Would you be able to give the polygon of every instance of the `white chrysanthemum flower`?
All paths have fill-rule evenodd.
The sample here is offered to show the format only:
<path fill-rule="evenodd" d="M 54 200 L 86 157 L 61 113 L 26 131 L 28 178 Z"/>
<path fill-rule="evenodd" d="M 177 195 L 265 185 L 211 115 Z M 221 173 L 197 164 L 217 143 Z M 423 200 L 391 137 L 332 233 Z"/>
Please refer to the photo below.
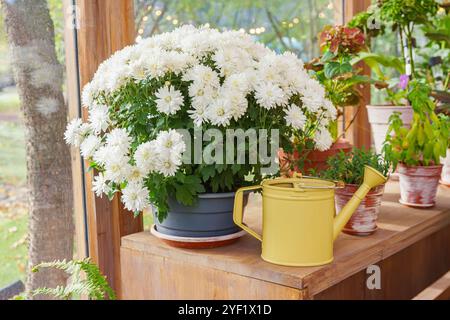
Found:
<path fill-rule="evenodd" d="M 87 135 L 89 135 L 91 130 L 90 126 L 86 123 L 83 123 L 81 119 L 77 118 L 79 119 L 73 119 L 67 126 L 64 136 L 66 143 L 76 147 L 79 147 Z"/>
<path fill-rule="evenodd" d="M 155 145 L 157 152 L 161 152 L 168 151 L 173 154 L 181 154 L 186 150 L 186 146 L 183 139 L 183 136 L 174 129 L 170 129 L 169 131 L 163 131 L 159 133 L 155 141 Z"/>
<path fill-rule="evenodd" d="M 148 73 L 145 67 L 145 63 L 144 63 L 143 59 L 139 59 L 139 60 L 132 62 L 130 66 L 130 74 L 132 78 L 138 81 L 140 81 L 146 79 L 148 75 Z"/>
<path fill-rule="evenodd" d="M 110 147 L 117 147 L 117 150 L 123 155 L 125 155 L 129 153 L 130 143 L 131 145 L 131 139 L 128 134 L 126 130 L 122 128 L 114 128 L 106 137 L 106 142 L 109 148 Z"/>
<path fill-rule="evenodd" d="M 243 93 L 239 93 L 230 91 L 228 98 L 230 101 L 231 106 L 230 110 L 231 116 L 232 114 L 233 119 L 237 121 L 240 118 L 245 114 L 248 108 L 248 102 L 246 98 Z"/>
<path fill-rule="evenodd" d="M 220 98 L 216 100 L 207 108 L 206 113 L 207 117 L 211 124 L 219 126 L 225 126 L 229 125 L 233 115 L 232 114 L 231 104 L 230 100 L 224 98 Z"/>
<path fill-rule="evenodd" d="M 115 183 L 122 183 L 127 176 L 130 170 L 131 166 L 129 163 L 129 157 L 122 155 L 117 155 L 113 157 L 106 160 L 105 165 L 105 170 L 104 174 L 106 179 Z"/>
<path fill-rule="evenodd" d="M 325 114 L 328 118 L 330 120 L 335 120 L 337 117 L 337 109 L 329 99 L 325 99 L 324 102 Z"/>
<path fill-rule="evenodd" d="M 183 97 L 182 93 L 171 86 L 167 85 L 158 90 L 155 94 L 157 98 L 155 101 L 157 105 L 157 110 L 162 113 L 171 115 L 175 113 L 180 110 L 183 104 Z"/>
<path fill-rule="evenodd" d="M 280 74 L 280 70 L 275 66 L 274 66 L 272 60 L 271 62 L 264 60 L 262 60 L 259 65 L 258 75 L 260 79 L 261 79 L 265 82 L 269 82 L 273 84 L 279 84 L 283 81 Z M 273 58 L 269 60 L 271 60 L 275 57 L 271 57 Z"/>
<path fill-rule="evenodd" d="M 167 71 L 168 72 L 172 72 L 176 74 L 180 73 L 190 65 L 194 63 L 195 59 L 191 56 L 183 52 L 171 51 L 170 51 L 164 56 L 166 60 L 164 60 Z"/>
<path fill-rule="evenodd" d="M 268 82 L 262 82 L 258 84 L 255 94 L 256 101 L 257 99 L 258 104 L 266 109 L 271 109 L 277 106 L 286 105 L 287 99 L 282 89 L 272 83 Z"/>
<path fill-rule="evenodd" d="M 206 109 L 206 107 L 202 105 L 197 105 L 199 106 L 196 106 L 192 109 L 187 111 L 189 115 L 189 116 L 193 121 L 195 126 L 199 127 L 202 126 L 203 123 L 207 122 Z"/>
<path fill-rule="evenodd" d="M 302 95 L 301 99 L 304 105 L 309 111 L 314 113 L 318 113 L 322 107 L 326 104 L 325 91 L 324 87 L 317 81 L 313 79 L 308 79 L 306 86 L 301 93 Z"/>
<path fill-rule="evenodd" d="M 81 155 L 85 158 L 91 158 L 96 150 L 100 147 L 101 143 L 101 138 L 95 135 L 90 135 L 85 139 L 84 139 L 80 146 L 80 151 Z"/>
<path fill-rule="evenodd" d="M 92 189 L 98 197 L 102 197 L 102 194 L 107 194 L 111 192 L 112 190 L 111 186 L 108 183 L 108 182 L 103 173 L 99 173 L 97 176 L 96 175 L 92 184 L 93 185 Z"/>
<path fill-rule="evenodd" d="M 192 81 L 203 87 L 209 87 L 218 88 L 220 85 L 219 75 L 210 67 L 199 64 L 193 67 L 187 71 L 183 77 L 183 81 Z"/>
<path fill-rule="evenodd" d="M 155 160 L 157 156 L 156 153 L 156 149 L 155 145 L 156 141 L 151 141 L 142 144 L 138 146 L 134 155 L 134 158 L 137 166 L 143 171 L 144 175 L 148 174 L 155 169 Z"/>
<path fill-rule="evenodd" d="M 224 83 L 223 86 L 226 90 L 229 90 L 235 92 L 240 92 L 244 94 L 246 94 L 248 91 L 250 87 L 250 82 L 249 84 L 247 73 L 241 73 L 237 74 L 233 74 L 226 78 Z"/>
<path fill-rule="evenodd" d="M 158 159 L 156 163 L 156 170 L 165 176 L 174 176 L 178 170 L 178 169 L 182 162 L 181 155 L 179 154 L 173 153 L 168 150 L 162 150 L 158 155 Z"/>
<path fill-rule="evenodd" d="M 93 156 L 93 159 L 95 163 L 99 165 L 104 166 L 108 160 L 108 159 L 122 155 L 123 155 L 123 153 L 121 149 L 117 147 L 113 147 L 106 145 L 101 145 L 95 152 Z"/>
<path fill-rule="evenodd" d="M 296 105 L 295 104 L 291 104 L 285 111 L 286 115 L 285 117 L 286 123 L 296 129 L 303 130 L 306 124 L 307 120 L 307 119 L 302 110 Z"/>
<path fill-rule="evenodd" d="M 82 92 L 82 105 L 85 107 L 89 108 L 94 104 L 94 100 L 95 96 L 97 93 L 97 89 L 94 82 L 90 82 L 85 85 Z"/>
<path fill-rule="evenodd" d="M 212 57 L 215 62 L 216 67 L 220 68 L 220 75 L 227 77 L 233 74 L 238 73 L 242 70 L 246 69 L 251 67 L 253 62 L 250 55 L 246 50 L 241 48 L 241 46 L 233 44 L 227 46 L 226 43 L 222 43 Z"/>
<path fill-rule="evenodd" d="M 121 200 L 127 210 L 134 212 L 140 212 L 150 206 L 150 203 L 148 199 L 149 193 L 148 189 L 140 183 L 128 183 L 126 187 L 122 189 L 122 193 Z"/>
<path fill-rule="evenodd" d="M 99 134 L 102 132 L 106 131 L 109 125 L 110 120 L 108 111 L 109 111 L 107 106 L 105 105 L 96 105 L 96 106 L 90 109 L 89 112 L 89 120 L 91 127 L 94 132 L 94 133 Z"/>
<path fill-rule="evenodd" d="M 146 174 L 142 168 L 138 166 L 132 166 L 127 174 L 126 179 L 129 182 L 141 182 L 146 175 Z"/>
<path fill-rule="evenodd" d="M 320 151 L 324 151 L 329 149 L 333 143 L 333 139 L 329 131 L 325 128 L 322 129 L 318 130 L 317 130 L 313 140 L 314 140 L 315 144 L 315 148 Z"/>
<path fill-rule="evenodd" d="M 192 105 L 194 108 L 201 107 L 205 107 L 213 101 L 217 96 L 217 89 L 214 88 L 210 86 L 206 86 L 202 83 L 195 82 L 190 85 L 188 89 L 189 93 L 189 95 L 192 99 Z"/>
<path fill-rule="evenodd" d="M 303 96 L 301 99 L 303 103 L 304 106 L 311 112 L 315 113 L 319 112 L 320 108 L 324 105 L 324 101 L 316 96 L 312 95 L 310 96 Z"/>
<path fill-rule="evenodd" d="M 79 132 L 80 128 L 83 123 L 81 119 L 77 118 L 75 119 L 74 119 L 67 125 L 66 130 L 64 136 L 65 141 L 67 144 L 75 146 L 79 146 L 80 142 L 80 137 Z"/>

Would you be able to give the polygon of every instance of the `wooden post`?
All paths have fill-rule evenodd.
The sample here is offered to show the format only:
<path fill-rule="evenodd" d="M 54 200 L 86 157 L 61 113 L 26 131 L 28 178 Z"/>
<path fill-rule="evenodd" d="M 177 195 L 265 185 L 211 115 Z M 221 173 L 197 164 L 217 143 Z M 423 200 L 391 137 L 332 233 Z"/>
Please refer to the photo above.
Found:
<path fill-rule="evenodd" d="M 78 78 L 76 58 L 75 29 L 72 0 L 64 0 L 63 7 L 65 20 L 64 35 L 66 66 L 66 85 L 67 89 L 66 101 L 69 111 L 69 119 L 77 118 L 81 116 L 79 107 L 80 103 Z M 72 170 L 74 209 L 75 233 L 75 257 L 78 259 L 84 259 L 88 254 L 86 236 L 84 198 L 85 194 L 82 186 L 84 182 L 83 175 L 83 167 L 81 157 L 79 151 L 71 147 Z"/>
<path fill-rule="evenodd" d="M 116 51 L 134 42 L 135 37 L 133 0 L 77 0 L 75 10 L 78 15 L 79 27 L 77 31 L 78 44 L 79 76 L 81 88 L 91 80 L 100 63 L 109 57 Z M 89 247 L 89 255 L 94 262 L 98 264 L 101 270 L 107 277 L 111 285 L 120 297 L 120 238 L 125 235 L 138 232 L 143 230 L 143 221 L 142 216 L 134 218 L 132 213 L 125 210 L 117 197 L 111 203 L 106 197 L 98 198 L 92 192 L 92 177 L 91 173 L 85 173 L 86 201 Z M 78 191 L 75 195 L 75 213 L 81 212 L 82 201 L 82 193 L 78 192 L 82 188 L 81 179 L 82 174 L 79 169 L 74 181 L 74 188 Z M 73 79 L 68 83 L 69 97 L 73 96 L 73 92 L 76 88 L 76 83 Z M 77 103 L 74 97 L 70 107 L 72 116 L 79 112 Z M 73 65 L 75 56 L 68 54 L 67 65 Z M 87 110 L 83 109 L 81 117 L 87 119 Z M 66 49 L 68 51 L 73 50 L 68 42 Z M 75 72 L 72 68 L 68 77 L 72 77 Z M 66 4 L 70 6 L 72 1 L 68 0 Z M 76 158 L 73 166 L 78 166 Z M 76 228 L 82 228 L 79 224 Z M 78 236 L 82 237 L 82 231 Z"/>
<path fill-rule="evenodd" d="M 346 137 L 355 146 L 360 148 L 364 147 L 368 149 L 371 147 L 371 135 L 370 126 L 367 113 L 366 105 L 370 103 L 370 85 L 361 85 L 360 90 L 362 94 L 363 98 L 359 106 L 345 108 L 345 118 L 346 126 L 348 126 L 356 114 L 356 117 L 352 125 L 347 132 Z M 344 21 L 346 23 L 351 20 L 354 15 L 362 11 L 364 11 L 371 5 L 371 0 L 343 0 L 345 4 Z M 357 66 L 362 68 L 362 73 L 370 76 L 370 70 L 366 64 L 362 63 Z"/>

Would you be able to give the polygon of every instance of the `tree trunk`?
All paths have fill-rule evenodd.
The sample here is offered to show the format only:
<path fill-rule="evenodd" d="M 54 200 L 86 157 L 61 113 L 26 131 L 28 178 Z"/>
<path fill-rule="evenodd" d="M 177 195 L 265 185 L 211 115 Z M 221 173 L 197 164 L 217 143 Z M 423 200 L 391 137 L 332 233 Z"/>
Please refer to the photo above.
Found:
<path fill-rule="evenodd" d="M 39 263 L 62 259 L 71 260 L 73 255 L 73 239 L 74 227 L 72 215 L 73 204 L 70 155 L 68 146 L 64 143 L 63 136 L 67 120 L 67 114 L 62 91 L 63 69 L 56 57 L 54 37 L 54 27 L 49 12 L 46 0 L 1 0 L 10 47 L 13 67 L 20 97 L 25 124 L 29 197 L 29 264 L 26 288 L 28 292 L 39 287 L 53 287 L 66 284 L 67 276 L 63 271 L 47 270 L 32 274 L 30 267 Z"/>

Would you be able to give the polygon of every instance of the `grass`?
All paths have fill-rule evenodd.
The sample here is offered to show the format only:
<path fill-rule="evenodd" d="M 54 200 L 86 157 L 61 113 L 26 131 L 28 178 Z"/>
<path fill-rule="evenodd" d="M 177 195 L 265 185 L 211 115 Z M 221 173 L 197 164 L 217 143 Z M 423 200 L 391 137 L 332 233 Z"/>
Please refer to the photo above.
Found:
<path fill-rule="evenodd" d="M 2 62 L 0 65 L 0 75 L 11 72 L 10 57 L 8 46 L 6 42 L 7 41 L 1 41 L 2 39 L 0 38 L 0 57 Z"/>
<path fill-rule="evenodd" d="M 26 159 L 24 135 L 23 126 L 15 123 L 0 121 L 0 185 L 5 183 L 17 185 L 21 185 L 25 183 L 26 175 Z"/>
<path fill-rule="evenodd" d="M 17 192 L 17 188 L 24 185 L 26 178 L 26 157 L 25 150 L 24 129 L 22 125 L 17 123 L 2 121 L 2 114 L 14 115 L 19 113 L 19 100 L 16 89 L 12 88 L 0 92 L 0 288 L 10 284 L 15 281 L 20 280 L 24 281 L 27 258 L 27 243 L 26 239 L 28 219 L 26 203 L 13 203 L 1 200 L 8 193 Z"/>
<path fill-rule="evenodd" d="M 8 208 L 0 207 L 0 282 L 0 288 L 10 284 L 15 281 L 20 280 L 25 281 L 25 274 L 27 258 L 27 243 L 26 239 L 27 231 L 27 208 L 15 207 Z"/>
<path fill-rule="evenodd" d="M 7 88 L 0 92 L 0 114 L 3 113 L 18 113 L 20 106 L 20 102 L 19 97 L 15 88 Z"/>

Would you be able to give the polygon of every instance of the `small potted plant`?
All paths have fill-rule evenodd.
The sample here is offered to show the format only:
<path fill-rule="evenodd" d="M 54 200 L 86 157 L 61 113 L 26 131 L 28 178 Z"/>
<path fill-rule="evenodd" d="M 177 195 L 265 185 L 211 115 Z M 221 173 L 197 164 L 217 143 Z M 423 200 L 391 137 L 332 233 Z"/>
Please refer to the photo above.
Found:
<path fill-rule="evenodd" d="M 421 78 L 425 79 L 432 89 L 432 95 L 436 100 L 437 106 L 436 113 L 442 113 L 450 115 L 450 95 L 449 91 L 450 85 L 450 17 L 449 13 L 450 9 L 450 3 L 440 4 L 441 8 L 438 10 L 438 14 L 431 20 L 431 24 L 422 27 L 424 33 L 428 41 L 424 47 L 418 48 L 417 53 L 416 65 Z M 447 157 L 440 159 L 443 166 L 441 179 L 441 183 L 450 187 L 450 149 L 447 149 Z"/>
<path fill-rule="evenodd" d="M 388 25 L 397 33 L 400 40 L 399 46 L 402 54 L 400 58 L 393 56 L 371 52 L 369 46 L 367 52 L 361 52 L 360 56 L 354 62 L 364 61 L 371 69 L 378 80 L 374 87 L 385 91 L 387 104 L 383 105 L 367 105 L 368 115 L 372 130 L 376 152 L 381 152 L 388 125 L 390 115 L 396 112 L 400 113 L 404 126 L 409 127 L 412 121 L 413 111 L 407 98 L 407 87 L 409 81 L 418 77 L 414 53 L 415 47 L 414 30 L 416 26 L 429 24 L 431 17 L 435 15 L 438 9 L 438 3 L 433 0 L 413 0 L 409 1 L 395 0 L 383 0 L 370 7 L 368 11 L 356 16 L 349 25 L 356 26 L 365 31 L 367 37 L 374 36 L 382 36 Z"/>
<path fill-rule="evenodd" d="M 204 27 L 183 26 L 169 33 L 154 36 L 117 52 L 108 60 L 101 64 L 93 79 L 83 90 L 83 103 L 90 113 L 87 122 L 75 118 L 67 127 L 66 141 L 75 146 L 80 146 L 81 154 L 95 170 L 94 190 L 98 196 L 105 194 L 110 198 L 119 196 L 127 209 L 138 214 L 147 208 L 153 207 L 157 232 L 170 236 L 188 238 L 221 237 L 239 233 L 240 229 L 233 223 L 233 210 L 235 191 L 242 186 L 259 184 L 264 176 L 277 174 L 279 168 L 276 162 L 278 147 L 291 148 L 291 136 L 298 141 L 313 141 L 325 150 L 331 145 L 326 123 L 334 120 L 335 108 L 325 96 L 323 86 L 309 76 L 297 56 L 288 52 L 279 55 L 253 40 L 250 35 L 236 31 L 222 32 Z M 228 132 L 244 135 L 240 143 L 232 136 L 228 139 Z"/>
<path fill-rule="evenodd" d="M 352 197 L 363 181 L 364 173 L 364 166 L 368 165 L 381 172 L 384 176 L 388 176 L 391 165 L 390 161 L 384 159 L 378 154 L 363 149 L 353 148 L 352 152 L 346 153 L 342 151 L 328 160 L 328 169 L 320 173 L 321 178 L 343 182 L 342 188 L 336 189 L 335 193 L 337 213 L 343 208 Z M 363 236 L 369 235 L 375 232 L 377 228 L 376 222 L 378 217 L 381 200 L 384 190 L 384 184 L 370 190 L 344 228 L 343 232 L 354 235 Z"/>
<path fill-rule="evenodd" d="M 435 102 L 430 96 L 430 86 L 417 81 L 411 82 L 411 87 L 408 97 L 414 110 L 414 119 L 410 129 L 403 127 L 403 123 L 398 113 L 394 113 L 390 118 L 390 124 L 383 150 L 386 157 L 392 160 L 394 169 L 398 166 L 401 196 L 400 203 L 414 207 L 431 207 L 435 205 L 435 199 L 442 169 L 440 158 L 445 156 L 447 151 L 449 135 L 449 117 L 443 114 L 436 115 L 435 110 Z"/>
<path fill-rule="evenodd" d="M 352 28 L 340 25 L 333 26 L 329 25 L 324 27 L 320 35 L 322 54 L 319 58 L 314 59 L 304 66 L 309 70 L 311 75 L 315 78 L 324 86 L 327 96 L 337 109 L 337 120 L 324 123 L 329 129 L 333 143 L 330 148 L 326 150 L 320 147 L 315 150 L 307 146 L 299 144 L 294 140 L 294 154 L 280 153 L 280 159 L 281 167 L 286 171 L 302 171 L 306 173 L 312 170 L 322 170 L 327 168 L 327 159 L 340 151 L 349 152 L 352 147 L 349 141 L 338 134 L 338 119 L 343 116 L 345 107 L 354 106 L 359 104 L 361 97 L 361 93 L 359 89 L 359 85 L 371 82 L 370 78 L 361 74 L 361 70 L 353 67 L 350 61 L 365 47 L 365 38 L 363 33 L 357 28 Z"/>

